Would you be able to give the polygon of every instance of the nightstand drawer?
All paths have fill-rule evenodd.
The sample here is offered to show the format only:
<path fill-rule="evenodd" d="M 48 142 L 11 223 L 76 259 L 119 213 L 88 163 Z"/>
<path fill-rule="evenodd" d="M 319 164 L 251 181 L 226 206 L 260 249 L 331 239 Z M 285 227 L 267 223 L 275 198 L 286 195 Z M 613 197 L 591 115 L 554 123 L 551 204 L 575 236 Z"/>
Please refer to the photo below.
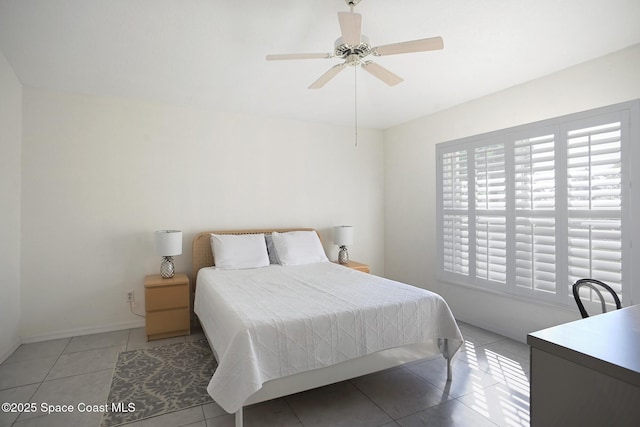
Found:
<path fill-rule="evenodd" d="M 167 286 L 156 288 L 147 288 L 145 291 L 145 302 L 146 310 L 149 311 L 162 310 L 176 308 L 189 307 L 189 297 L 188 286 L 184 285 L 177 285 L 173 286 Z"/>
<path fill-rule="evenodd" d="M 147 312 L 146 319 L 146 332 L 148 336 L 167 333 L 177 331 L 182 331 L 189 330 L 190 324 L 189 307 L 184 308 L 151 312 Z"/>

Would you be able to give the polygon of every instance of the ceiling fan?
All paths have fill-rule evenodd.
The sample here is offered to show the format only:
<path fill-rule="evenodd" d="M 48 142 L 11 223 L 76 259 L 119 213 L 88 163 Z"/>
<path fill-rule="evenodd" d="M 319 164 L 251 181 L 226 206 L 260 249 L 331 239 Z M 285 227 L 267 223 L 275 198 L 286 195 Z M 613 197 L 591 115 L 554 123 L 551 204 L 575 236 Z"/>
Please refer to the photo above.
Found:
<path fill-rule="evenodd" d="M 338 57 L 344 59 L 344 62 L 332 67 L 309 86 L 309 89 L 317 89 L 321 88 L 339 73 L 348 66 L 359 66 L 391 87 L 401 83 L 403 79 L 380 65 L 366 58 L 370 55 L 375 56 L 383 56 L 443 49 L 443 41 L 441 37 L 435 37 L 402 42 L 374 47 L 370 45 L 367 37 L 361 33 L 362 15 L 353 12 L 354 7 L 362 0 L 344 0 L 350 8 L 350 12 L 337 12 L 342 36 L 334 42 L 334 52 L 328 53 L 271 54 L 266 56 L 266 60 L 329 59 Z"/>

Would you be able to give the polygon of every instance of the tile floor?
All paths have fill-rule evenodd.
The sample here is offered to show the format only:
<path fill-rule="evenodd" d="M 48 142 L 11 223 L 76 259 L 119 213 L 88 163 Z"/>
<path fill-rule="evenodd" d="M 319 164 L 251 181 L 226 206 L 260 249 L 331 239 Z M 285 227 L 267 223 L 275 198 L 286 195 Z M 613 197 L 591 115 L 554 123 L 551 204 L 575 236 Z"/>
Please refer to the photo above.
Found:
<path fill-rule="evenodd" d="M 442 356 L 245 408 L 245 423 L 246 427 L 265 426 L 331 427 L 338 426 L 472 426 L 529 426 L 529 346 L 464 323 L 459 324 L 467 343 L 454 358 L 452 383 L 446 383 L 446 364 Z M 106 401 L 117 354 L 122 351 L 200 338 L 201 334 L 147 343 L 142 328 L 21 345 L 0 367 L 0 402 L 32 402 L 54 404 L 82 402 L 100 404 Z M 234 418 L 213 403 L 133 423 L 129 427 L 225 427 L 234 425 Z M 65 414 L 22 413 L 18 414 L 0 412 L 0 427 L 63 426 L 99 426 L 101 413 L 81 413 L 77 412 Z"/>

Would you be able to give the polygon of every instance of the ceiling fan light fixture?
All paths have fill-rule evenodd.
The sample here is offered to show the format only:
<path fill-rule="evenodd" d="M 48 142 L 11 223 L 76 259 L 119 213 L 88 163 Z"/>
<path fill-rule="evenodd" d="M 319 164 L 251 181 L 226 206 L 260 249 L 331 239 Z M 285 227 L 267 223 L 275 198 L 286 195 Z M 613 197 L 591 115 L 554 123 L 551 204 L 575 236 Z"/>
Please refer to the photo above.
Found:
<path fill-rule="evenodd" d="M 352 54 L 350 55 L 349 55 L 345 58 L 346 62 L 347 65 L 352 66 L 356 66 L 363 63 L 360 56 L 356 54 Z"/>

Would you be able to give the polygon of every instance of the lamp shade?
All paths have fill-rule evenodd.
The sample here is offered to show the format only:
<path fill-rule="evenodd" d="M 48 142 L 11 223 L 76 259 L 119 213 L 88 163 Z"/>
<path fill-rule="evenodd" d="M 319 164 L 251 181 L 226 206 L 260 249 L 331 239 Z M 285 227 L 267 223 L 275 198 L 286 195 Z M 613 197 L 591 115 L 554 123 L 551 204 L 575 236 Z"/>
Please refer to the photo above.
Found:
<path fill-rule="evenodd" d="M 172 256 L 181 255 L 182 251 L 182 232 L 178 230 L 161 230 L 155 232 L 155 241 L 157 254 L 161 256 Z"/>
<path fill-rule="evenodd" d="M 335 226 L 333 229 L 333 244 L 340 246 L 345 246 L 353 244 L 353 227 L 346 225 L 342 225 L 340 226 Z"/>

